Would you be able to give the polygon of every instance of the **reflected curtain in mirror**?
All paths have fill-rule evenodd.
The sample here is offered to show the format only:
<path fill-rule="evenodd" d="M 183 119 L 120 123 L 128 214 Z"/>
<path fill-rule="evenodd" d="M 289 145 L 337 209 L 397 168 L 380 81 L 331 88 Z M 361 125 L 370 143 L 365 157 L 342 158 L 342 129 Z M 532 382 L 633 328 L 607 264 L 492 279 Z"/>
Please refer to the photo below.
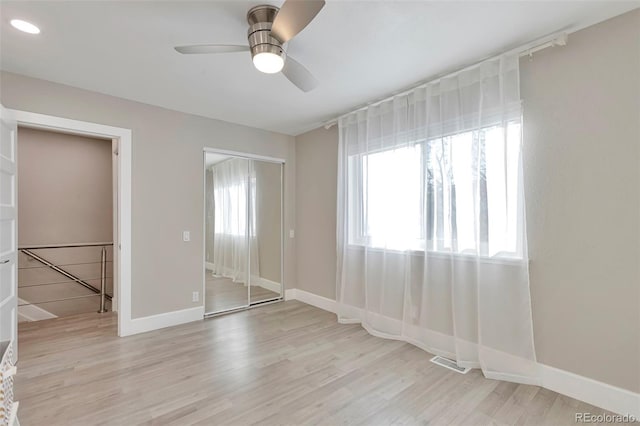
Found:
<path fill-rule="evenodd" d="M 249 160 L 237 158 L 232 158 L 215 165 L 212 170 L 213 206 L 214 213 L 213 234 L 213 273 L 218 276 L 230 278 L 235 282 L 248 283 L 249 269 L 252 275 L 259 276 L 259 261 L 258 244 L 256 236 L 256 196 L 255 175 L 251 171 L 251 165 Z"/>

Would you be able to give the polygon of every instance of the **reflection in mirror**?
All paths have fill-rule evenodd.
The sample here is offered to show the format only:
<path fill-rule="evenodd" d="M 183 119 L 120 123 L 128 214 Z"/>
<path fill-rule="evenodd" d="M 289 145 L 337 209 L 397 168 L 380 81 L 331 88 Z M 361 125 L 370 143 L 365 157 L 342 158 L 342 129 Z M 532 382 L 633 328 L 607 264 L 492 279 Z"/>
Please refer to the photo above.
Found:
<path fill-rule="evenodd" d="M 250 305 L 282 297 L 282 164 L 235 157 L 206 152 L 205 160 L 205 313 L 210 314 L 246 307 Z"/>
<path fill-rule="evenodd" d="M 281 247 L 282 241 L 282 179 L 281 175 L 282 164 L 255 160 L 251 160 L 251 179 L 252 185 L 255 189 L 254 219 L 255 226 L 252 230 L 252 240 L 256 239 L 257 247 L 257 262 L 252 263 L 250 298 L 252 304 L 281 297 L 282 291 L 282 281 L 281 277 L 282 255 Z"/>
<path fill-rule="evenodd" d="M 250 256 L 249 251 L 258 247 L 254 244 L 247 246 L 248 236 L 250 232 L 247 221 L 249 212 L 247 203 L 249 190 L 249 160 L 245 159 L 211 154 L 207 154 L 206 214 L 206 245 L 205 312 L 212 313 L 248 306 L 248 287 L 247 282 Z"/>

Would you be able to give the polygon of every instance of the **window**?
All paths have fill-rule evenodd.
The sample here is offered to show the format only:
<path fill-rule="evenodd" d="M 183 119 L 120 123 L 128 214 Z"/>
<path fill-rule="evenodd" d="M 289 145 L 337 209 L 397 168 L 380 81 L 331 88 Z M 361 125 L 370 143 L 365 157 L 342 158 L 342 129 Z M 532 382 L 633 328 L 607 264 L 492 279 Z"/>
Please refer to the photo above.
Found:
<path fill-rule="evenodd" d="M 251 178 L 251 191 L 250 195 L 251 213 L 247 209 L 247 181 L 242 181 L 226 186 L 218 185 L 214 190 L 214 217 L 217 219 L 214 224 L 214 232 L 217 234 L 222 234 L 245 237 L 248 232 L 255 232 L 256 226 L 256 178 Z M 251 214 L 251 220 L 252 230 L 247 229 L 247 217 Z"/>
<path fill-rule="evenodd" d="M 350 156 L 348 165 L 349 193 L 349 240 L 351 244 L 400 250 L 415 250 L 517 258 L 522 256 L 522 201 L 519 193 L 520 171 L 521 128 L 519 120 L 504 126 L 497 126 L 421 141 L 408 145 Z"/>

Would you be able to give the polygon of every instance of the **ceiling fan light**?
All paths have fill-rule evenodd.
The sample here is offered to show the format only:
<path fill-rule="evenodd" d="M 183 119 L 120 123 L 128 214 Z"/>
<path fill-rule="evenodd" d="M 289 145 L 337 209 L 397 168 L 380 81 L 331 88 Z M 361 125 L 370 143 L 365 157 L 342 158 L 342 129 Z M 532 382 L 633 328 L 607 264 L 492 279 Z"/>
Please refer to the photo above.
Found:
<path fill-rule="evenodd" d="M 283 56 L 275 53 L 269 52 L 262 52 L 254 55 L 253 60 L 254 66 L 261 72 L 270 74 L 277 73 L 281 71 L 284 65 L 284 60 Z"/>

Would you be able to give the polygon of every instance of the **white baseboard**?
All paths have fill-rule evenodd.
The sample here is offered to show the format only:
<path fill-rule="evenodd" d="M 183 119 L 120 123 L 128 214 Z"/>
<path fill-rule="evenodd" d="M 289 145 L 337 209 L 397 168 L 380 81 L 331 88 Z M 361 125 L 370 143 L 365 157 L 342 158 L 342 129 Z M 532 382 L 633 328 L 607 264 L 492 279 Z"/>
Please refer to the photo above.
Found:
<path fill-rule="evenodd" d="M 629 415 L 634 416 L 636 420 L 640 419 L 640 394 L 566 371 L 542 364 L 539 364 L 542 383 L 543 387 L 613 412 L 624 415 Z"/>
<path fill-rule="evenodd" d="M 285 301 L 290 300 L 296 300 L 297 289 L 285 289 L 285 291 L 284 295 Z"/>
<path fill-rule="evenodd" d="M 540 382 L 542 387 L 621 415 L 628 415 L 640 420 L 640 394 L 636 393 L 563 370 L 538 363 L 540 374 Z M 336 314 L 336 301 L 298 289 L 288 289 L 285 293 L 285 300 L 296 300 Z"/>
<path fill-rule="evenodd" d="M 258 281 L 258 286 L 259 286 L 267 290 L 280 294 L 281 290 L 281 286 L 280 283 L 279 283 L 260 277 Z"/>
<path fill-rule="evenodd" d="M 319 308 L 329 312 L 336 313 L 336 301 L 322 296 L 316 295 L 312 293 L 302 290 L 298 289 L 290 289 L 285 292 L 285 300 L 297 300 L 302 302 Z"/>
<path fill-rule="evenodd" d="M 197 307 L 155 315 L 139 318 L 132 319 L 121 331 L 121 336 L 127 336 L 146 332 L 159 329 L 178 325 L 194 321 L 202 320 L 204 317 L 204 306 Z"/>
<path fill-rule="evenodd" d="M 265 278 L 252 275 L 251 280 L 252 285 L 256 285 L 273 292 L 280 294 L 280 290 L 281 286 L 280 283 L 275 282 Z M 205 266 L 207 270 L 206 274 L 214 270 L 214 264 L 210 262 L 205 262 Z"/>

